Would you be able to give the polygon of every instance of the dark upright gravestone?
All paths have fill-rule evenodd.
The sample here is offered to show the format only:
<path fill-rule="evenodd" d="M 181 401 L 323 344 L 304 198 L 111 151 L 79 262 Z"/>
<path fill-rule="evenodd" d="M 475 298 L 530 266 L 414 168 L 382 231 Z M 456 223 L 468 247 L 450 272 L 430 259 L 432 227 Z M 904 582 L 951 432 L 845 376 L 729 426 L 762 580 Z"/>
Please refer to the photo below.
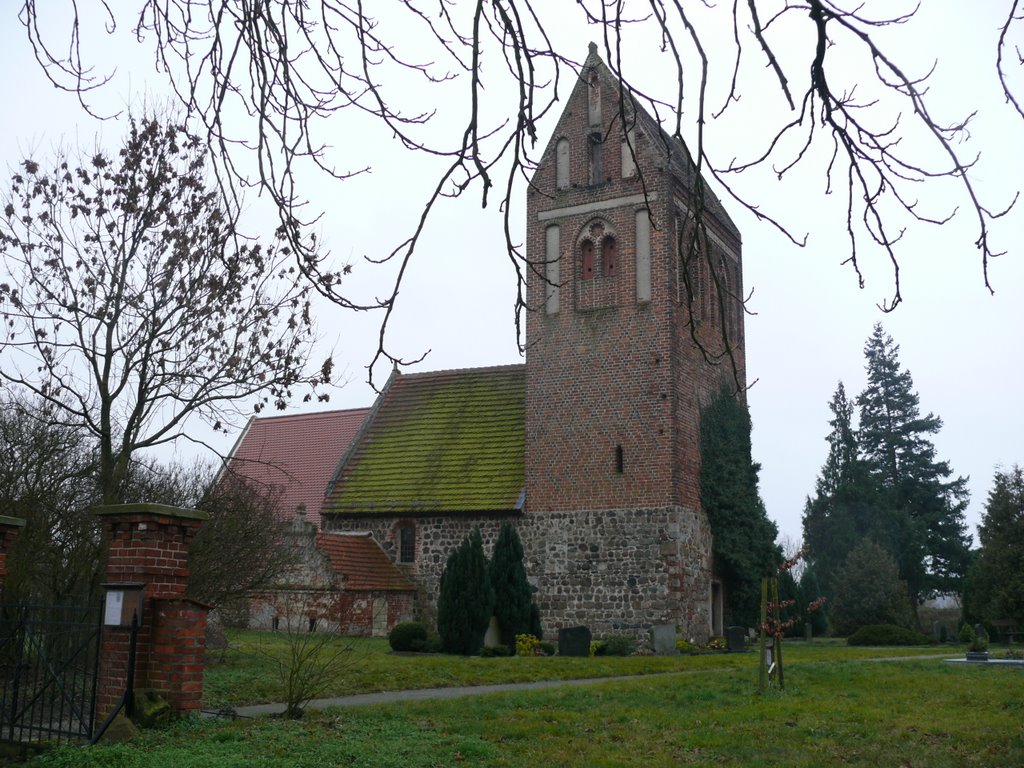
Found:
<path fill-rule="evenodd" d="M 726 640 L 728 652 L 744 652 L 746 649 L 745 641 L 746 629 L 740 626 L 729 626 L 726 631 Z"/>
<path fill-rule="evenodd" d="M 560 628 L 558 636 L 558 650 L 559 656 L 586 657 L 590 656 L 590 645 L 592 638 L 589 628 L 583 626 Z"/>

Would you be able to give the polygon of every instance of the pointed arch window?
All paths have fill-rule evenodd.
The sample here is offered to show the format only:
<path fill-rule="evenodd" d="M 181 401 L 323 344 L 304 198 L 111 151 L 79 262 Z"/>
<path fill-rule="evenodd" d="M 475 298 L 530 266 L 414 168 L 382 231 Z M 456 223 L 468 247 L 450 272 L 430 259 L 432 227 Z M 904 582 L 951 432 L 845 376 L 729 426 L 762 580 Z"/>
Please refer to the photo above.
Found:
<path fill-rule="evenodd" d="M 589 134 L 588 139 L 589 171 L 589 183 L 592 185 L 600 184 L 605 181 L 604 174 L 602 149 L 603 151 L 603 135 L 599 132 Z"/>
<path fill-rule="evenodd" d="M 609 235 L 604 238 L 601 245 L 602 251 L 602 260 L 601 258 L 602 274 L 606 277 L 613 277 L 617 272 L 617 267 L 618 255 L 615 237 Z"/>
<path fill-rule="evenodd" d="M 563 189 L 570 187 L 570 144 L 567 138 L 562 137 L 557 143 L 556 148 L 556 188 Z"/>
<path fill-rule="evenodd" d="M 579 252 L 580 276 L 581 280 L 588 280 L 598 275 L 606 277 L 614 277 L 618 272 L 618 254 L 616 233 L 604 220 L 594 220 L 582 231 L 577 241 Z"/>
<path fill-rule="evenodd" d="M 590 239 L 583 242 L 581 250 L 581 275 L 584 280 L 594 277 L 594 243 Z"/>

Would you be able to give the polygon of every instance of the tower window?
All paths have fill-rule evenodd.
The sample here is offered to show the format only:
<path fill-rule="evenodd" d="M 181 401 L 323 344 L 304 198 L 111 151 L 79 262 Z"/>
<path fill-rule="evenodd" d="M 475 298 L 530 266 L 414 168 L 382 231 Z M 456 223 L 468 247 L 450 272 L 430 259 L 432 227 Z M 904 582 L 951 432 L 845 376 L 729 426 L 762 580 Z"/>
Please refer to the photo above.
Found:
<path fill-rule="evenodd" d="M 582 244 L 581 255 L 581 275 L 584 280 L 594 277 L 594 242 L 587 240 Z"/>
<path fill-rule="evenodd" d="M 556 149 L 556 185 L 558 189 L 563 189 L 570 186 L 570 147 L 568 139 L 562 138 L 557 142 Z"/>
<path fill-rule="evenodd" d="M 613 237 L 607 236 L 602 243 L 602 271 L 603 275 L 608 277 L 616 275 L 617 270 L 617 255 L 616 242 Z"/>
<path fill-rule="evenodd" d="M 615 449 L 615 470 L 617 474 L 624 474 L 624 455 L 622 445 L 617 445 Z"/>
<path fill-rule="evenodd" d="M 590 133 L 588 137 L 589 171 L 589 180 L 590 184 L 598 184 L 604 182 L 603 161 L 602 156 L 603 138 L 600 132 Z"/>

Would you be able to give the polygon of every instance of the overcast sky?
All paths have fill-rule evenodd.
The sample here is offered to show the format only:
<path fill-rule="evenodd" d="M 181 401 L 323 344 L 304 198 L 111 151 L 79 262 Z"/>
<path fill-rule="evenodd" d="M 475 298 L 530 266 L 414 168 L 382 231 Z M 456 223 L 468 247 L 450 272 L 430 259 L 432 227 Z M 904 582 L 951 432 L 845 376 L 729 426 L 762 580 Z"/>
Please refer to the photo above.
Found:
<path fill-rule="evenodd" d="M 819 171 L 780 186 L 771 172 L 742 180 L 743 193 L 782 218 L 796 233 L 810 232 L 807 247 L 798 248 L 735 204 L 725 203 L 743 235 L 744 284 L 752 293 L 745 327 L 755 459 L 761 463 L 761 491 L 769 513 L 784 534 L 798 540 L 802 507 L 826 454 L 828 402 L 839 379 L 854 396 L 864 387 L 863 344 L 879 320 L 900 345 L 901 361 L 912 373 L 924 412 L 934 412 L 945 421 L 935 445 L 957 474 L 969 475 L 972 500 L 967 520 L 974 530 L 996 465 L 1024 462 L 1024 410 L 1020 405 L 1024 319 L 1024 204 L 1019 205 L 995 228 L 997 249 L 1010 252 L 989 265 L 994 296 L 984 286 L 974 223 L 963 209 L 951 223 L 908 230 L 901 253 L 904 304 L 888 315 L 878 308 L 892 293 L 891 270 L 882 254 L 864 257 L 865 289 L 842 263 L 848 254 L 843 215 L 826 191 Z M 515 274 L 503 250 L 501 215 L 494 205 L 483 211 L 475 197 L 446 205 L 427 227 L 421 251 L 410 268 L 389 333 L 390 349 L 408 358 L 430 351 L 418 371 L 520 362 L 514 329 Z M 901 63 L 920 75 L 938 60 L 929 95 L 934 114 L 947 121 L 977 111 L 970 144 L 982 157 L 970 173 L 991 208 L 1004 206 L 1024 179 L 1023 122 L 1004 104 L 995 75 L 995 44 L 1002 4 L 931 0 L 913 22 L 887 34 L 900 36 Z M 312 205 L 325 211 L 320 232 L 337 260 L 356 266 L 345 288 L 354 297 L 386 296 L 394 270 L 362 262 L 362 256 L 391 250 L 418 215 L 425 191 L 435 183 L 437 166 L 404 153 L 379 129 L 348 123 L 332 139 L 332 155 L 342 167 L 374 162 L 374 173 L 341 185 L 312 180 L 306 193 Z M 10 6 L 0 20 L 0 54 L 6 75 L 0 82 L 0 169 L 15 164 L 26 152 L 41 158 L 57 145 L 118 141 L 124 122 L 88 120 L 72 96 L 55 91 L 41 75 Z M 364 371 L 375 349 L 379 315 L 354 313 L 319 304 L 318 321 L 323 349 L 333 354 L 350 381 L 332 394 L 330 407 L 363 407 L 374 400 Z M 116 77 L 96 102 L 110 114 L 140 99 L 161 99 L 149 52 L 124 35 L 93 48 L 100 67 L 117 65 Z M 779 110 L 778 95 L 746 92 L 737 119 L 707 126 L 722 164 L 762 140 L 760 110 Z M 652 46 L 641 38 L 623 48 L 623 59 L 646 89 L 671 98 L 676 75 L 662 66 L 644 64 Z M 568 14 L 553 33 L 580 60 L 597 32 Z M 460 123 L 446 127 L 444 106 L 458 102 L 458 90 L 447 94 L 398 92 L 399 97 L 441 106 L 436 130 L 460 130 Z M 524 230 L 521 184 L 514 209 L 520 239 Z M 541 142 L 547 141 L 558 111 L 541 124 Z M 857 81 L 863 62 L 850 61 L 850 81 Z M 227 451 L 236 435 L 215 439 Z"/>

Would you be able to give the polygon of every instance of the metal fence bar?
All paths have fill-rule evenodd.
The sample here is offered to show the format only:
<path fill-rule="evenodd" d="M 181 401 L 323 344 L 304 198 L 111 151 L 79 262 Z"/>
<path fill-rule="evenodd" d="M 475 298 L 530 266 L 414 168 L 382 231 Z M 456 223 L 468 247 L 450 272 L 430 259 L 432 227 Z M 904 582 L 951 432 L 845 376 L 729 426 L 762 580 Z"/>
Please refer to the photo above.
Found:
<path fill-rule="evenodd" d="M 32 742 L 41 740 L 76 741 L 90 738 L 95 720 L 94 708 L 97 679 L 100 632 L 100 613 L 97 607 L 11 605 L 0 607 L 0 741 Z"/>

